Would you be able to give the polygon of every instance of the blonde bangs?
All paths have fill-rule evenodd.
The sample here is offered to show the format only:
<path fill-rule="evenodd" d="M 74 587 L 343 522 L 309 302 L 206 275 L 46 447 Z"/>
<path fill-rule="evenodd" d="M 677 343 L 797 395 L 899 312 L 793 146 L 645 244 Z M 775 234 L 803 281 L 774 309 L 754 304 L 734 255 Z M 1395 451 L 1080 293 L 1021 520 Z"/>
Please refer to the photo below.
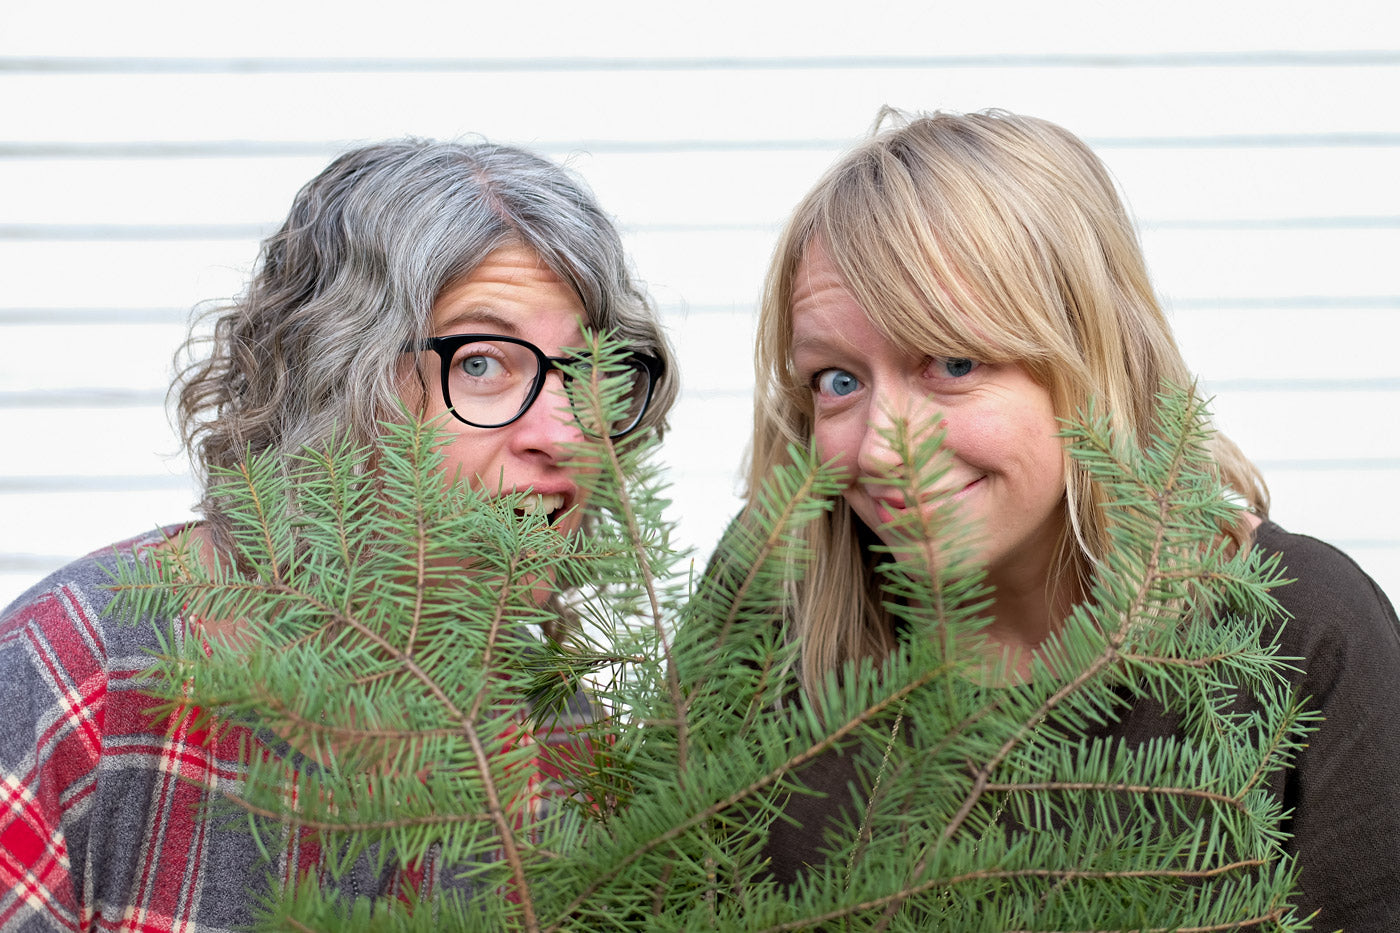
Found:
<path fill-rule="evenodd" d="M 1020 365 L 1050 393 L 1057 416 L 1072 420 L 1093 400 L 1097 412 L 1108 416 L 1123 444 L 1143 446 L 1156 426 L 1159 391 L 1165 386 L 1189 387 L 1193 382 L 1150 283 L 1134 227 L 1104 164 L 1078 138 L 1045 120 L 995 112 L 900 117 L 841 159 L 800 202 L 778 241 L 766 281 L 756 349 L 755 427 L 749 473 L 749 502 L 774 467 L 788 461 L 787 446 L 808 447 L 813 433 L 811 393 L 791 367 L 792 305 L 797 269 L 809 244 L 817 240 L 874 326 L 893 343 L 929 355 Z M 826 522 L 813 523 L 807 536 L 821 570 L 794 580 L 789 632 L 803 642 L 803 680 L 808 683 L 854 658 L 886 653 L 893 637 L 879 588 L 860 543 L 858 521 L 839 498 Z M 1101 491 L 1068 456 L 1065 467 L 1067 532 L 1058 549 L 1056 576 L 1086 584 L 1110 544 Z M 1216 434 L 1210 446 L 1217 472 L 1257 514 L 1267 515 L 1268 493 L 1256 468 L 1225 437 Z M 1238 546 L 1248 546 L 1248 530 L 1243 523 L 1221 531 Z"/>
<path fill-rule="evenodd" d="M 932 356 L 969 358 L 987 363 L 1018 363 L 1049 387 L 1053 373 L 1072 373 L 1071 381 L 1082 386 L 1079 357 L 1062 313 L 1046 312 L 1063 304 L 1056 282 L 1043 263 L 1027 261 L 1027 255 L 1043 251 L 1026 225 L 1008 221 L 1002 198 L 967 173 L 962 163 L 936 164 L 884 145 L 877 139 L 869 143 L 820 189 L 810 228 L 875 326 L 893 342 Z"/>

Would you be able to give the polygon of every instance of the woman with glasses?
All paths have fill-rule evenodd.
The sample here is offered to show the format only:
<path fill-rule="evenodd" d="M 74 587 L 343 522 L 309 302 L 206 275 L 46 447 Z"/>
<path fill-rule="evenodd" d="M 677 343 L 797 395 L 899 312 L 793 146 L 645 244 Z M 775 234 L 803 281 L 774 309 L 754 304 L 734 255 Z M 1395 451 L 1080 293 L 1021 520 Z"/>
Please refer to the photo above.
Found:
<path fill-rule="evenodd" d="M 1090 589 L 1112 541 L 1100 497 L 1085 471 L 1066 456 L 1058 419 L 1074 417 L 1091 399 L 1123 436 L 1145 446 L 1157 423 L 1163 381 L 1187 388 L 1193 381 L 1152 290 L 1135 234 L 1106 169 L 1082 141 L 1050 122 L 996 112 L 919 117 L 878 133 L 839 161 L 798 206 L 781 236 L 769 274 L 758 332 L 756 417 L 750 488 L 756 490 L 793 443 L 843 465 L 848 484 L 825 517 L 808 527 L 815 563 L 794 581 L 787 621 L 809 691 L 850 660 L 886 657 L 900 632 L 878 567 L 881 545 L 907 547 L 899 531 L 949 505 L 970 526 L 974 556 L 994 588 L 985 635 L 994 654 L 1009 659 L 1011 677 L 1028 676 L 1039 653 Z M 1327 718 L 1291 767 L 1270 776 L 1301 871 L 1300 915 L 1319 910 L 1314 929 L 1381 932 L 1400 929 L 1400 638 L 1393 606 L 1370 578 L 1337 549 L 1269 522 L 1267 490 L 1257 469 L 1225 438 L 1216 434 L 1209 451 L 1218 474 L 1249 508 L 1221 532 L 1222 543 L 1280 557 L 1287 584 L 1274 592 L 1291 618 L 1281 632 L 1281 656 L 1301 658 L 1291 676 L 1297 694 Z M 767 845 L 774 875 L 790 883 L 821 857 L 825 833 L 857 824 L 864 806 L 850 791 L 878 780 L 855 757 L 831 752 L 801 775 L 814 794 L 793 794 Z M 913 465 L 901 462 L 890 432 L 901 421 L 917 441 L 940 429 L 952 460 L 928 499 L 905 499 Z M 1178 728 L 1164 708 L 1142 697 L 1100 736 L 1139 744 Z"/>
<path fill-rule="evenodd" d="M 606 433 L 659 432 L 676 394 L 670 352 L 649 299 L 633 279 L 616 229 L 581 183 L 557 165 L 517 148 L 407 140 L 366 146 L 338 158 L 299 192 L 282 227 L 265 241 L 257 268 L 242 297 L 214 311 L 212 336 L 190 344 L 202 356 L 183 371 L 174 390 L 183 438 L 204 484 L 201 520 L 107 548 L 58 571 L 26 592 L 0 616 L 0 758 L 0 892 L 0 929 L 86 928 L 199 931 L 247 926 L 270 872 L 247 832 L 196 816 L 211 787 L 236 775 L 239 763 L 177 729 L 141 690 L 142 673 L 161 648 L 152 628 L 104 621 L 114 555 L 159 549 L 168 536 L 190 543 L 211 565 L 229 551 L 230 519 L 209 481 L 211 473 L 261 453 L 283 458 L 345 438 L 369 444 L 384 420 L 400 419 L 405 408 L 447 431 L 442 450 L 447 477 L 493 496 L 523 494 L 524 510 L 543 515 L 565 533 L 577 530 L 589 506 L 568 455 L 584 430 L 571 413 L 565 383 L 566 348 L 581 346 L 585 330 L 615 334 L 630 350 L 622 362 L 630 403 Z M 287 873 L 307 870 L 307 854 L 292 837 L 272 867 Z M 200 637 L 257 637 L 238 621 L 204 620 Z M 426 877 L 364 878 L 361 893 L 389 894 Z"/>

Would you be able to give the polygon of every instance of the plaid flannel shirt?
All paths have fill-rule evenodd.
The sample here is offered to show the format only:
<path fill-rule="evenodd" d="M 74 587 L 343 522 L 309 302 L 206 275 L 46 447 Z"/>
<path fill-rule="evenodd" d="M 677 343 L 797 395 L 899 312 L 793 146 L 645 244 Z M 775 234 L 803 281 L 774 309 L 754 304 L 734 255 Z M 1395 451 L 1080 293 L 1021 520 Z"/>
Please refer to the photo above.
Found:
<path fill-rule="evenodd" d="M 240 781 L 239 742 L 247 730 L 224 726 L 215 736 L 192 730 L 188 711 L 153 716 L 154 699 L 143 691 L 158 643 L 154 626 L 119 624 L 104 618 L 112 562 L 157 545 L 178 528 L 171 527 L 101 550 L 60 570 L 21 596 L 0 618 L 0 933 L 35 930 L 172 931 L 195 933 L 246 928 L 258 903 L 278 885 L 319 869 L 320 852 L 309 832 L 285 831 L 269 865 L 245 827 L 195 817 L 209 795 L 223 789 L 237 794 Z M 538 813 L 547 800 L 564 792 L 558 762 L 569 759 L 578 717 L 549 729 L 503 737 L 552 747 L 538 759 L 525 812 Z M 430 865 L 373 873 L 366 859 L 336 885 L 347 895 L 398 896 L 408 887 L 430 893 L 442 866 Z"/>

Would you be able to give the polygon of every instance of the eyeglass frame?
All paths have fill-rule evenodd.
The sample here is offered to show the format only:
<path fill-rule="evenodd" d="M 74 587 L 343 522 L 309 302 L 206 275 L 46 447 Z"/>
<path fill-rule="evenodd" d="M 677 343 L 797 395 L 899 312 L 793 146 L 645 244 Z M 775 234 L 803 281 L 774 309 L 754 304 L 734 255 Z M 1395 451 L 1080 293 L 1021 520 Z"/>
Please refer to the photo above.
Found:
<path fill-rule="evenodd" d="M 434 351 L 440 359 L 440 386 L 443 402 L 454 418 L 469 426 L 486 429 L 506 427 L 516 422 L 527 413 L 542 393 L 546 378 L 550 372 L 558 370 L 565 386 L 573 376 L 562 367 L 586 362 L 578 357 L 549 356 L 528 340 L 505 335 L 482 333 L 468 333 L 425 338 L 417 344 L 405 344 L 403 352 Z M 453 356 L 459 347 L 473 341 L 495 341 L 515 344 L 533 353 L 537 363 L 535 379 L 520 408 L 510 419 L 494 424 L 479 424 L 468 419 L 458 412 L 452 402 L 449 385 Z M 609 434 L 609 439 L 618 440 L 635 431 L 641 424 L 650 406 L 656 385 L 665 373 L 665 363 L 658 357 L 636 350 L 630 350 L 625 353 L 626 360 L 639 362 L 648 375 L 647 390 L 635 420 L 622 431 Z"/>

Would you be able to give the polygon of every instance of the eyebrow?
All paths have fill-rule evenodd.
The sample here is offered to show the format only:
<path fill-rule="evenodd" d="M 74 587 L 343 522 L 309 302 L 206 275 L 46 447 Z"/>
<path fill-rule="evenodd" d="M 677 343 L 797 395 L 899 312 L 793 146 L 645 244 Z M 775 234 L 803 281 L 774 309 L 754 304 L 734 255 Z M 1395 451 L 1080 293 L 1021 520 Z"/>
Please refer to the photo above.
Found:
<path fill-rule="evenodd" d="M 789 346 L 789 355 L 794 355 L 800 352 L 824 352 L 831 353 L 851 351 L 852 347 L 849 342 L 839 337 L 834 339 L 825 333 L 806 335 L 799 337 L 795 335 Z"/>
<path fill-rule="evenodd" d="M 472 305 L 457 311 L 440 323 L 435 323 L 433 330 L 444 334 L 474 332 L 483 328 L 507 336 L 520 336 L 520 329 L 517 322 L 486 305 Z"/>

